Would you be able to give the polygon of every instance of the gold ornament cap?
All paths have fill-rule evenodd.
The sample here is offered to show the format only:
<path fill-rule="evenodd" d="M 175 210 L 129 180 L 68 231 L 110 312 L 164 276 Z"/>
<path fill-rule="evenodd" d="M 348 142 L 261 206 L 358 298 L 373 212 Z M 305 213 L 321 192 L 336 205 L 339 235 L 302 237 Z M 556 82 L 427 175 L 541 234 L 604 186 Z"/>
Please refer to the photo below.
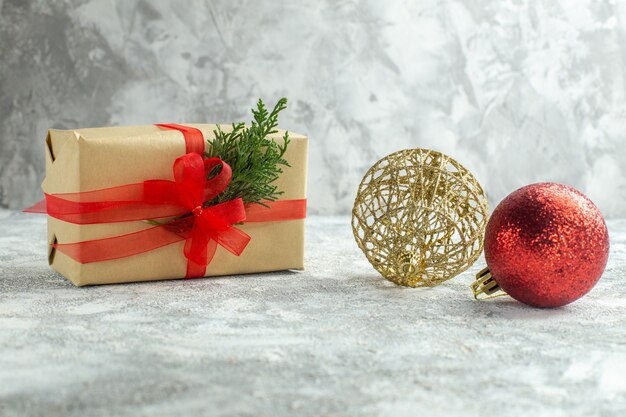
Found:
<path fill-rule="evenodd" d="M 488 267 L 486 267 L 476 274 L 476 280 L 469 286 L 471 287 L 475 300 L 483 300 L 507 295 L 501 288 L 492 275 Z"/>
<path fill-rule="evenodd" d="M 359 186 L 352 213 L 352 227 L 356 242 L 374 268 L 387 279 L 399 285 L 414 287 L 435 286 L 463 272 L 476 261 L 483 249 L 483 240 L 488 212 L 487 201 L 483 189 L 471 172 L 454 159 L 437 151 L 419 148 L 398 151 L 380 160 L 367 171 Z"/>

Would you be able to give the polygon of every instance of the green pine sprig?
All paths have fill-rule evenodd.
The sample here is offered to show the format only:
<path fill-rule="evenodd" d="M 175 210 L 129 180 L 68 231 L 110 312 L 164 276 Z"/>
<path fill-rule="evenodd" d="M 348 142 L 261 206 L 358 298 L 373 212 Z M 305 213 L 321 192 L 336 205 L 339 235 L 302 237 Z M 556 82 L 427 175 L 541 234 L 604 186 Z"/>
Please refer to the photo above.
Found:
<path fill-rule="evenodd" d="M 283 144 L 278 143 L 267 136 L 277 132 L 278 114 L 287 107 L 287 98 L 281 98 L 269 113 L 262 100 L 258 101 L 256 110 L 252 108 L 253 120 L 249 127 L 242 123 L 232 124 L 232 131 L 224 132 L 219 125 L 214 132 L 214 138 L 208 141 L 206 157 L 217 157 L 229 164 L 232 169 L 232 179 L 225 191 L 206 204 L 208 206 L 239 198 L 245 203 L 254 203 L 264 205 L 263 201 L 275 201 L 283 192 L 278 190 L 277 186 L 273 184 L 283 172 L 282 167 L 290 167 L 289 163 L 284 159 L 284 155 L 290 142 L 288 132 L 283 135 Z"/>

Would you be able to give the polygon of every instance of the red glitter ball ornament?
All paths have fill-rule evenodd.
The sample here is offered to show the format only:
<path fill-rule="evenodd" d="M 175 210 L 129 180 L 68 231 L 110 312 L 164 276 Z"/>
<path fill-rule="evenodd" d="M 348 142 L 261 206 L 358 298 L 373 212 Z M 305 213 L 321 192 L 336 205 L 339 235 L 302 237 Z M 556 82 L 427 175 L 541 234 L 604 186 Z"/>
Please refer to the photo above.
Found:
<path fill-rule="evenodd" d="M 608 259 L 609 245 L 608 231 L 604 220 L 597 207 L 584 195 L 571 187 L 554 183 L 537 183 L 520 188 L 509 195 L 496 207 L 487 225 L 484 246 L 485 258 L 492 278 L 502 290 L 520 302 L 537 307 L 559 307 L 572 302 L 589 292 L 602 275 Z"/>

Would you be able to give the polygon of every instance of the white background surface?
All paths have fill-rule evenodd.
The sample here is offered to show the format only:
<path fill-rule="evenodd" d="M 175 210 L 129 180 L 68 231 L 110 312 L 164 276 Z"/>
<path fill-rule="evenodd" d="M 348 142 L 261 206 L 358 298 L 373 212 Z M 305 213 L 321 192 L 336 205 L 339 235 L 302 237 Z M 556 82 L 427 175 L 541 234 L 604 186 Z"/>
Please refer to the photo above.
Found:
<path fill-rule="evenodd" d="M 507 297 L 481 302 L 473 300 L 469 285 L 484 263 L 481 258 L 467 271 L 435 288 L 401 288 L 379 276 L 354 244 L 348 216 L 307 218 L 306 271 L 75 288 L 46 264 L 45 217 L 12 212 L 0 224 L 0 275 L 0 413 L 1 417 L 44 416 L 191 416 L 352 417 L 357 416 L 440 417 L 623 417 L 626 413 L 626 303 L 623 278 L 626 273 L 626 220 L 610 220 L 608 225 L 612 238 L 610 260 L 603 277 L 588 295 L 569 305 L 549 310 L 528 307 Z"/>
<path fill-rule="evenodd" d="M 249 109 L 260 96 L 270 103 L 285 95 L 292 101 L 280 126 L 311 135 L 309 208 L 311 213 L 348 213 L 361 176 L 378 159 L 401 148 L 428 147 L 448 153 L 474 172 L 486 190 L 492 206 L 514 189 L 536 181 L 555 181 L 572 185 L 588 195 L 607 217 L 626 216 L 626 116 L 624 79 L 626 2 L 570 0 L 378 1 L 188 1 L 97 1 L 35 2 L 0 2 L 0 179 L 0 206 L 20 208 L 36 200 L 43 173 L 43 141 L 46 129 L 163 122 L 228 122 L 248 119 Z"/>

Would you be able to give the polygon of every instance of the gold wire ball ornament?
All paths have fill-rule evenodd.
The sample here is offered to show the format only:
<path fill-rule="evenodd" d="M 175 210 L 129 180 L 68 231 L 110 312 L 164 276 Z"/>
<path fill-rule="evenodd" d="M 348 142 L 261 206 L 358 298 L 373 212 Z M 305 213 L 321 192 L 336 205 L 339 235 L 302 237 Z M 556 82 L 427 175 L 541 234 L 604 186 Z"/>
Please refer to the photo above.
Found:
<path fill-rule="evenodd" d="M 399 285 L 414 287 L 435 286 L 461 273 L 473 264 L 481 254 L 488 212 L 487 201 L 482 187 L 471 173 L 457 161 L 442 153 L 426 149 L 417 148 L 395 152 L 382 159 L 369 169 L 360 184 L 352 213 L 352 228 L 357 243 L 375 269 L 387 279 Z"/>

